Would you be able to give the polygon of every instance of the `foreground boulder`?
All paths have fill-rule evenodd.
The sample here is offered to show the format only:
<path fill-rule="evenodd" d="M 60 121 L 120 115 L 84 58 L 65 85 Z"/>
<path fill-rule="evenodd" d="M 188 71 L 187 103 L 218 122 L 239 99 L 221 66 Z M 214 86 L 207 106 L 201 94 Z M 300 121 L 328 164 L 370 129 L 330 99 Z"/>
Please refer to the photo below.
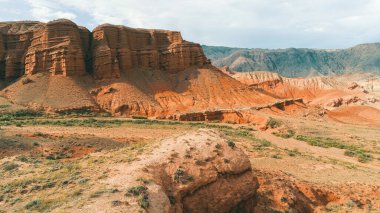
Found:
<path fill-rule="evenodd" d="M 256 204 L 256 191 L 258 187 L 258 181 L 254 174 L 248 157 L 232 142 L 221 137 L 219 132 L 206 129 L 201 130 L 165 140 L 161 143 L 160 147 L 147 156 L 141 156 L 139 160 L 130 164 L 124 163 L 112 168 L 112 175 L 105 182 L 114 186 L 122 193 L 116 193 L 107 199 L 101 198 L 84 207 L 80 211 L 89 212 L 94 209 L 107 209 L 107 212 L 137 212 L 142 209 L 151 212 L 252 212 Z M 122 203 L 128 203 L 128 205 L 112 206 L 111 200 L 118 200 Z"/>

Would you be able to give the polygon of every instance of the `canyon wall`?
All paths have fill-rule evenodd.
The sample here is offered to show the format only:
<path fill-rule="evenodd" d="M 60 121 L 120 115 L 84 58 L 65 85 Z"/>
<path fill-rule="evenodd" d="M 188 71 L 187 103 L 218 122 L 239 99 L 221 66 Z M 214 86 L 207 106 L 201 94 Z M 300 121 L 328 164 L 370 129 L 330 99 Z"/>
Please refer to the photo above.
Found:
<path fill-rule="evenodd" d="M 14 22 L 0 23 L 0 79 L 8 79 L 20 77 L 25 74 L 32 75 L 41 72 L 46 72 L 52 75 L 73 76 L 83 75 L 87 72 L 93 75 L 96 79 L 111 78 L 117 78 L 123 75 L 128 75 L 129 70 L 138 69 L 164 70 L 170 73 L 175 73 L 192 66 L 201 66 L 208 63 L 199 44 L 184 41 L 180 33 L 171 31 L 136 29 L 113 25 L 102 25 L 96 28 L 91 32 L 87 29 L 79 26 L 68 20 L 61 19 L 46 23 L 34 22 Z"/>

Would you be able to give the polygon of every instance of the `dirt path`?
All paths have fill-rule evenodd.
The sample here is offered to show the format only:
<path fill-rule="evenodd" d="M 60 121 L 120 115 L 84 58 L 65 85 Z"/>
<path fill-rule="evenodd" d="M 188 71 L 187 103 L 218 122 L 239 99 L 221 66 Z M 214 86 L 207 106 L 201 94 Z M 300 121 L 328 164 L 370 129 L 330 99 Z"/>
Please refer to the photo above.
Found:
<path fill-rule="evenodd" d="M 374 162 L 368 163 L 362 163 L 358 162 L 356 158 L 349 157 L 344 155 L 344 150 L 336 148 L 327 148 L 312 146 L 306 143 L 292 138 L 286 139 L 278 137 L 274 135 L 267 131 L 263 132 L 257 132 L 255 135 L 260 138 L 265 139 L 269 141 L 273 144 L 280 148 L 285 149 L 285 148 L 290 149 L 297 149 L 298 151 L 310 154 L 316 157 L 326 157 L 354 164 L 360 166 L 373 169 L 380 172 L 380 165 Z"/>

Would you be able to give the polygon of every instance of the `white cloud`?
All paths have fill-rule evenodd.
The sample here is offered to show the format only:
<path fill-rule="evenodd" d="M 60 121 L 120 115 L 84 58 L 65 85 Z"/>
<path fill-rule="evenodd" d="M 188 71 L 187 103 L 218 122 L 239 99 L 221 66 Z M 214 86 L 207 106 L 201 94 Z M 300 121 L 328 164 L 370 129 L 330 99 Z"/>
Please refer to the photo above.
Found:
<path fill-rule="evenodd" d="M 37 20 L 46 22 L 55 19 L 61 18 L 65 18 L 73 20 L 77 17 L 74 13 L 60 10 L 62 5 L 57 4 L 52 1 L 46 0 L 27 0 L 31 8 L 31 16 L 35 19 Z"/>
<path fill-rule="evenodd" d="M 358 43 L 380 41 L 380 30 L 378 26 L 380 22 L 380 0 L 206 0 L 182 0 L 178 1 L 172 0 L 122 0 L 40 0 L 26 0 L 30 7 L 30 18 L 45 21 L 58 18 L 68 18 L 92 28 L 101 23 L 123 24 L 132 27 L 157 28 L 169 29 L 182 31 L 184 39 L 206 44 L 248 47 L 307 47 L 330 48 L 347 47 Z"/>

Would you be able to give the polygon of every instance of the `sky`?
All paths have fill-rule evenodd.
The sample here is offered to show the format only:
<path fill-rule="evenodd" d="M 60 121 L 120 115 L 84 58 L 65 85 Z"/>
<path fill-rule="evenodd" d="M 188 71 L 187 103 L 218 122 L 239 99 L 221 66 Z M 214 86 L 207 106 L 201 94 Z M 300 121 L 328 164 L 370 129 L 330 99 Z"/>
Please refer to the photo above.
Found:
<path fill-rule="evenodd" d="M 120 24 L 132 27 L 162 29 L 181 31 L 184 39 L 190 41 L 208 45 L 253 48 L 315 48 L 328 49 L 345 48 L 364 43 L 380 42 L 380 0 L 0 0 L 0 21 L 36 20 L 45 22 L 60 18 L 68 18 L 80 25 L 85 26 L 91 30 L 98 25 L 103 23 Z"/>

